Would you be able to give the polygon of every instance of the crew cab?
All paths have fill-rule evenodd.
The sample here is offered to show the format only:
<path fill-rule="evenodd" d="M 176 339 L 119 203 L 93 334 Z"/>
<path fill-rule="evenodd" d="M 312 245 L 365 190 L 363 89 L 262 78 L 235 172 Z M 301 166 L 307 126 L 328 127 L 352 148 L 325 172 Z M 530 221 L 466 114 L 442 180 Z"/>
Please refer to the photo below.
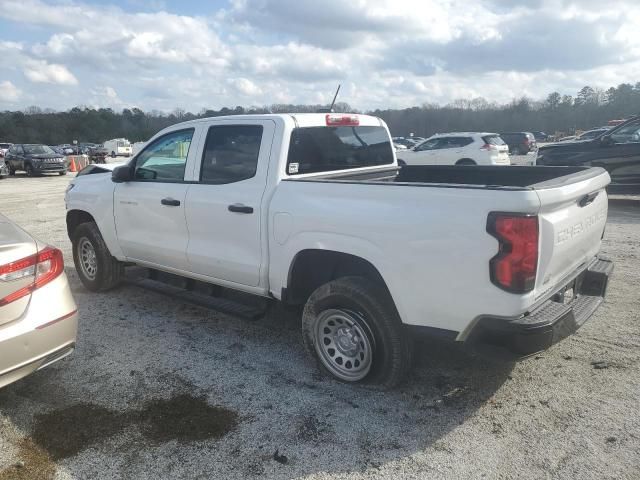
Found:
<path fill-rule="evenodd" d="M 125 265 L 133 264 L 211 285 L 221 286 L 302 308 L 302 340 L 322 370 L 346 382 L 366 382 L 388 387 L 398 383 L 410 365 L 414 332 L 436 333 L 460 341 L 484 340 L 500 343 L 523 355 L 543 350 L 578 328 L 602 303 L 612 263 L 598 256 L 607 216 L 609 175 L 601 168 L 550 167 L 398 166 L 386 124 L 377 117 L 351 114 L 276 114 L 200 119 L 174 125 L 157 134 L 125 165 L 91 165 L 72 181 L 66 194 L 67 226 L 79 278 L 90 291 L 110 290 L 122 281 Z"/>
<path fill-rule="evenodd" d="M 564 166 L 585 166 L 602 167 L 608 171 L 612 180 L 609 190 L 613 193 L 635 193 L 640 192 L 640 116 L 636 116 L 606 131 L 594 138 L 585 140 L 580 139 L 576 141 L 551 144 L 540 147 L 537 153 L 536 164 L 541 165 Z"/>

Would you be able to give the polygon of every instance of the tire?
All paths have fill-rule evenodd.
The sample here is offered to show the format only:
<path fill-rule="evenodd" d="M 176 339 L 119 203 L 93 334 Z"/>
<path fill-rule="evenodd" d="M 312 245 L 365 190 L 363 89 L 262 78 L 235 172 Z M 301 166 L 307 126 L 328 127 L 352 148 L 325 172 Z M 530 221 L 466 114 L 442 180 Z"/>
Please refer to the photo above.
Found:
<path fill-rule="evenodd" d="M 116 157 L 115 151 L 112 151 L 111 153 L 111 157 L 114 158 Z"/>
<path fill-rule="evenodd" d="M 458 166 L 473 166 L 477 165 L 476 162 L 470 159 L 461 159 L 457 161 L 455 165 Z"/>
<path fill-rule="evenodd" d="M 9 169 L 9 175 L 11 176 L 15 176 L 16 172 L 15 169 L 10 166 L 8 167 Z"/>
<path fill-rule="evenodd" d="M 61 176 L 67 175 L 67 170 L 65 170 L 57 173 Z"/>
<path fill-rule="evenodd" d="M 114 258 L 109 251 L 95 223 L 81 223 L 73 232 L 72 237 L 73 260 L 79 277 L 83 284 L 88 290 L 96 292 L 109 290 L 117 286 L 121 283 L 124 273 L 124 267 L 123 263 Z"/>
<path fill-rule="evenodd" d="M 35 176 L 35 172 L 32 165 L 31 164 L 27 164 L 25 167 L 25 171 L 27 176 L 29 177 L 33 177 Z"/>
<path fill-rule="evenodd" d="M 349 383 L 364 383 L 385 389 L 393 388 L 402 381 L 411 364 L 411 343 L 405 334 L 400 318 L 387 291 L 376 283 L 363 277 L 342 277 L 322 285 L 311 294 L 304 308 L 302 319 L 303 341 L 308 353 L 315 359 L 321 371 L 341 381 Z"/>

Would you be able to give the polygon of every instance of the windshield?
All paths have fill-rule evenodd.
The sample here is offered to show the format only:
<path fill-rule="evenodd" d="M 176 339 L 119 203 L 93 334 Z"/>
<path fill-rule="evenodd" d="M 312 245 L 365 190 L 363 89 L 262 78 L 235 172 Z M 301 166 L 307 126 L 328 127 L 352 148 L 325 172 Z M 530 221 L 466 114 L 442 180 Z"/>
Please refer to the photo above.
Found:
<path fill-rule="evenodd" d="M 287 174 L 298 174 L 322 172 L 394 164 L 393 149 L 388 133 L 385 128 L 376 126 L 342 126 L 338 127 L 315 127 L 295 128 L 292 133 L 288 156 Z"/>
<path fill-rule="evenodd" d="M 55 152 L 49 147 L 45 145 L 25 145 L 23 146 L 25 153 L 30 154 L 55 154 Z"/>
<path fill-rule="evenodd" d="M 11 146 L 11 144 L 5 143 L 0 143 L 0 149 L 9 149 Z"/>

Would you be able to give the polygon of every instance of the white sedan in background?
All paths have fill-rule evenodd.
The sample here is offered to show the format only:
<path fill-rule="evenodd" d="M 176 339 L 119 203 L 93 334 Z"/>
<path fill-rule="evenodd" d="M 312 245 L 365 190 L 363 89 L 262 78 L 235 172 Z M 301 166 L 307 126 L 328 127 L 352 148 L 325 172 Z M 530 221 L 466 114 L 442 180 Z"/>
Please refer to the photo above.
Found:
<path fill-rule="evenodd" d="M 464 132 L 454 132 L 456 133 L 437 134 L 430 137 L 426 140 L 413 148 L 405 151 L 397 151 L 398 163 L 402 165 L 511 165 L 508 153 L 508 147 L 497 133 Z"/>

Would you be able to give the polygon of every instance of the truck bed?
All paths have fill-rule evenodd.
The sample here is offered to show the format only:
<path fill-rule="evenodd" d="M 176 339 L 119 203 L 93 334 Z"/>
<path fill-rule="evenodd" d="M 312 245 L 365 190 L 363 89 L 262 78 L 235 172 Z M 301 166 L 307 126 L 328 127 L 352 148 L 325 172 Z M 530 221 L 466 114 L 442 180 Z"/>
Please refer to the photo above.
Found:
<path fill-rule="evenodd" d="M 586 167 L 500 166 L 402 166 L 404 167 L 356 173 L 351 172 L 309 177 L 295 181 L 319 181 L 347 183 L 374 183 L 419 184 L 423 186 L 435 186 L 455 188 L 478 188 L 498 190 L 525 190 L 557 187 L 567 183 L 571 183 L 595 177 L 602 173 L 602 169 L 594 169 Z"/>

